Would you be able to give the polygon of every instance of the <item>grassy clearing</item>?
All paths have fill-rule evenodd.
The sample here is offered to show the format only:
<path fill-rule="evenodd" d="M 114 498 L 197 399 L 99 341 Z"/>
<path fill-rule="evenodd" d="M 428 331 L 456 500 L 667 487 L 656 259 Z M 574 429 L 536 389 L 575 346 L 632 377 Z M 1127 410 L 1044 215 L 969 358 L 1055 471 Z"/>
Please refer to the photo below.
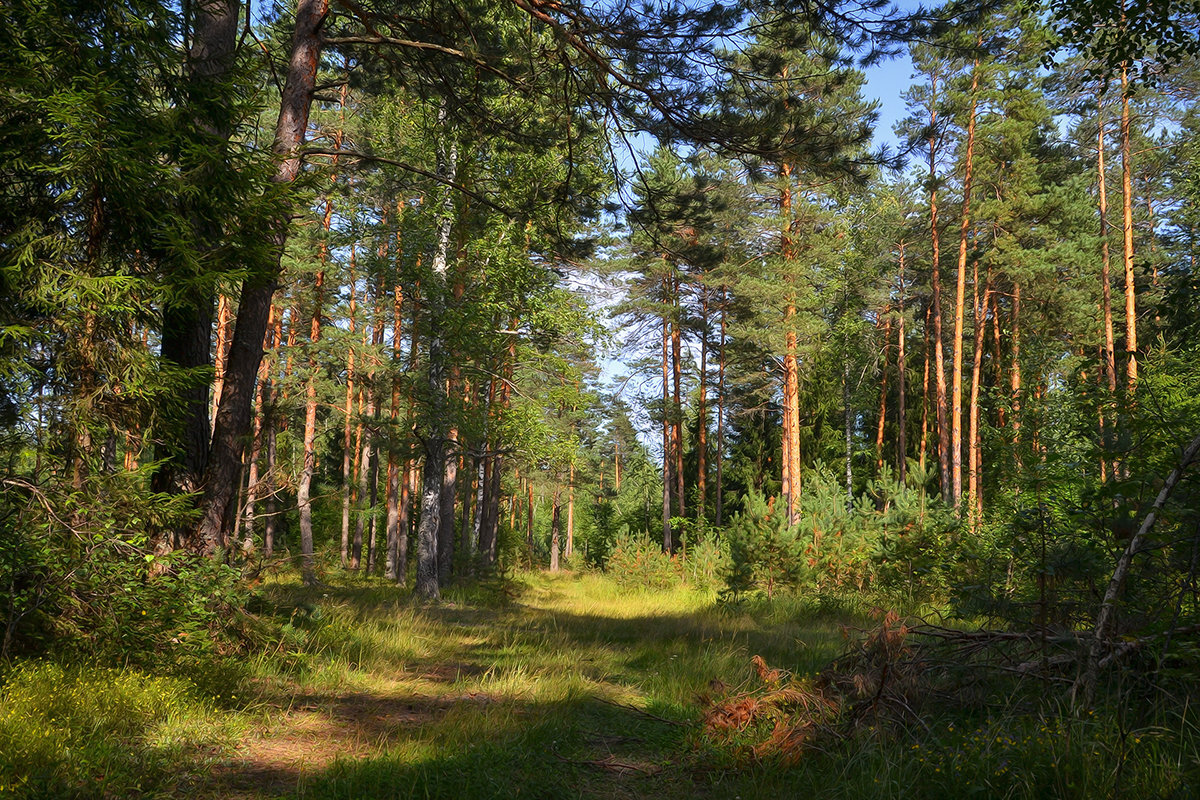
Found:
<path fill-rule="evenodd" d="M 1200 742 L 1195 711 L 1182 702 L 1170 708 L 1149 697 L 1135 709 L 1076 718 L 1033 701 L 1041 689 L 996 685 L 990 701 L 966 709 L 928 701 L 912 719 L 877 728 L 869 719 L 815 742 L 793 763 L 754 754 L 773 722 L 726 737 L 710 734 L 701 726 L 702 695 L 755 689 L 752 655 L 796 676 L 818 673 L 845 645 L 844 626 L 871 627 L 868 609 L 855 604 L 796 600 L 718 608 L 709 594 L 622 588 L 604 576 L 562 574 L 452 590 L 440 606 L 421 606 L 395 588 L 359 581 L 313 590 L 286 578 L 266 587 L 270 607 L 282 622 L 278 639 L 243 666 L 241 690 L 123 671 L 68 670 L 46 665 L 25 666 L 7 676 L 0 713 L 0 756 L 6 788 L 24 797 L 194 796 L 260 798 L 488 798 L 533 797 L 773 798 L 810 794 L 821 798 L 970 797 L 1196 797 L 1200 783 Z"/>

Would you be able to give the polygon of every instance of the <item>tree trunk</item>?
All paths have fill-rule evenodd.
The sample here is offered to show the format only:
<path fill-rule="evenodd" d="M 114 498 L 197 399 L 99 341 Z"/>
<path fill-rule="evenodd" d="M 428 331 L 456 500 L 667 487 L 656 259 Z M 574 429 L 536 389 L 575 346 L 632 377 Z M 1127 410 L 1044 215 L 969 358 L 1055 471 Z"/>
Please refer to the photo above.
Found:
<path fill-rule="evenodd" d="M 1010 373 L 1010 401 L 1012 417 L 1011 423 L 1012 445 L 1018 469 L 1021 465 L 1020 445 L 1022 380 L 1020 358 L 1021 331 L 1020 326 L 1020 311 L 1021 289 L 1019 284 L 1014 283 L 1011 309 L 1012 321 L 1010 339 L 1011 360 Z"/>
<path fill-rule="evenodd" d="M 1101 100 L 1098 96 L 1098 140 L 1097 165 L 1098 209 L 1100 220 L 1101 275 L 1103 333 L 1104 339 L 1101 363 L 1101 379 L 1107 387 L 1110 400 L 1116 396 L 1117 380 L 1115 357 L 1115 339 L 1112 308 L 1111 285 L 1111 263 L 1108 230 L 1107 176 L 1105 162 L 1105 122 L 1103 118 Z M 1099 417 L 1102 448 L 1106 451 L 1111 450 L 1112 441 L 1108 426 L 1115 426 L 1117 421 L 1114 414 L 1106 421 L 1104 409 L 1108 404 L 1102 402 Z M 1101 456 L 1102 482 L 1107 480 L 1107 456 Z M 1113 469 L 1115 478 L 1116 466 L 1114 462 Z"/>
<path fill-rule="evenodd" d="M 1135 395 L 1138 376 L 1137 349 L 1137 323 L 1132 210 L 1133 202 L 1131 181 L 1132 169 L 1128 74 L 1128 66 L 1126 62 L 1122 67 L 1121 79 L 1122 91 L 1121 140 L 1122 159 L 1123 233 L 1123 254 L 1126 328 L 1126 348 L 1127 402 L 1132 402 Z"/>
<path fill-rule="evenodd" d="M 961 513 L 962 495 L 962 415 L 963 329 L 967 282 L 967 249 L 971 234 L 971 180 L 975 157 L 975 113 L 978 106 L 979 74 L 979 60 L 977 58 L 971 77 L 971 110 L 967 120 L 967 149 L 963 172 L 962 220 L 959 227 L 958 244 L 958 271 L 954 297 L 954 357 L 953 376 L 950 382 L 950 478 L 951 502 L 956 512 Z"/>
<path fill-rule="evenodd" d="M 423 439 L 425 447 L 425 464 L 420 523 L 418 532 L 417 595 L 430 600 L 440 598 L 438 550 L 443 486 L 446 474 L 446 417 L 448 410 L 445 377 L 446 360 L 444 334 L 449 247 L 454 215 L 454 198 L 447 190 L 439 211 L 438 236 L 432 264 L 432 278 L 427 295 L 428 319 L 427 381 L 430 403 Z M 451 141 L 447 147 L 448 129 L 446 104 L 439 106 L 438 118 L 439 138 L 437 150 L 437 173 L 450 185 L 456 180 L 458 152 L 456 142 Z"/>
<path fill-rule="evenodd" d="M 706 286 L 701 286 L 701 305 L 702 313 L 701 348 L 699 370 L 699 380 L 697 440 L 698 471 L 697 486 L 698 493 L 697 502 L 697 519 L 703 521 L 706 515 L 707 452 L 707 387 L 708 319 L 708 290 Z"/>
<path fill-rule="evenodd" d="M 673 548 L 671 524 L 672 455 L 672 444 L 671 423 L 669 411 L 670 405 L 669 368 L 669 342 L 670 338 L 668 317 L 664 314 L 662 325 L 662 387 L 663 409 L 663 487 L 662 510 L 662 545 L 664 553 L 671 553 Z"/>
<path fill-rule="evenodd" d="M 882 475 L 884 462 L 884 437 L 886 421 L 886 403 L 888 386 L 887 375 L 887 352 L 891 330 L 891 319 L 882 311 L 879 316 L 882 324 L 883 332 L 882 363 L 880 373 L 880 395 L 875 445 L 876 449 L 877 475 Z"/>
<path fill-rule="evenodd" d="M 930 389 L 930 331 L 929 327 L 930 315 L 930 308 L 927 307 L 925 316 L 923 358 L 923 367 L 922 390 L 923 394 L 921 428 L 919 446 L 918 461 L 921 472 L 925 472 L 928 443 L 928 433 Z"/>
<path fill-rule="evenodd" d="M 260 366 L 254 409 L 253 435 L 248 467 L 248 475 L 244 509 L 243 538 L 245 551 L 250 551 L 254 545 L 255 512 L 260 488 L 259 461 L 264 442 L 265 419 L 270 403 L 270 386 L 269 363 L 265 357 Z M 269 318 L 264 349 L 272 348 L 273 322 L 275 308 L 273 304 L 269 311 Z"/>
<path fill-rule="evenodd" d="M 905 245 L 901 241 L 899 253 L 899 287 L 897 375 L 898 402 L 897 415 L 898 435 L 897 458 L 898 481 L 901 486 L 906 485 L 907 471 L 907 425 L 906 394 L 906 366 L 905 297 L 906 290 L 905 281 Z"/>
<path fill-rule="evenodd" d="M 275 261 L 267 267 L 254 273 L 243 282 L 225 382 L 214 428 L 204 483 L 197 537 L 204 551 L 215 553 L 223 547 L 232 524 L 243 445 L 248 432 L 254 382 L 263 353 L 262 348 L 269 309 L 281 270 L 281 262 L 291 222 L 285 215 L 272 223 L 271 236 Z M 283 88 L 273 150 L 279 161 L 273 181 L 278 184 L 292 183 L 300 172 L 300 151 L 307 125 L 321 49 L 320 29 L 328 12 L 328 0 L 299 0 L 287 75 Z"/>
<path fill-rule="evenodd" d="M 717 399 L 718 407 L 717 411 L 716 452 L 716 495 L 715 524 L 718 529 L 723 525 L 723 480 L 724 434 L 725 372 L 726 360 L 725 356 L 726 336 L 726 316 L 727 306 L 724 287 L 722 287 L 722 298 L 721 309 Z"/>
<path fill-rule="evenodd" d="M 947 394 L 942 326 L 940 267 L 940 231 L 938 225 L 937 184 L 937 77 L 935 73 L 931 78 L 929 160 L 931 255 L 931 303 L 930 316 L 933 322 L 934 370 L 936 386 L 936 404 L 935 418 L 938 436 L 938 449 L 942 496 L 947 502 L 952 496 L 952 473 L 950 455 L 950 431 L 947 422 Z"/>
<path fill-rule="evenodd" d="M 385 579 L 404 583 L 404 578 L 399 567 L 401 471 L 401 460 L 399 452 L 399 441 L 402 435 L 398 427 L 401 389 L 399 374 L 393 373 L 389 413 L 391 440 L 388 450 L 387 483 L 385 498 L 386 514 L 385 534 L 386 540 Z M 403 291 L 399 283 L 393 286 L 393 314 L 392 363 L 394 369 L 403 356 L 401 347 Z M 401 255 L 397 248 L 397 259 Z M 403 469 L 407 472 L 406 462 Z"/>
<path fill-rule="evenodd" d="M 175 421 L 179 428 L 166 443 L 156 449 L 162 463 L 151 480 L 155 491 L 181 494 L 200 491 L 208 461 L 212 431 L 208 380 L 196 380 L 196 372 L 211 365 L 214 288 L 206 281 L 201 288 L 166 298 L 162 311 L 160 357 L 165 364 L 187 371 L 190 380 L 181 391 L 180 414 Z M 211 100 L 191 109 L 198 132 L 220 148 L 226 148 L 234 126 L 225 104 L 217 101 L 235 63 L 240 4 L 237 0 L 212 0 L 183 7 L 191 12 L 191 47 L 187 54 L 188 81 L 197 97 Z M 221 234 L 219 224 L 198 211 L 190 214 L 189 224 L 208 250 L 217 248 Z M 181 531 L 171 531 L 159 543 L 158 548 L 162 553 L 182 545 Z M 198 271 L 180 264 L 186 283 L 203 277 Z M 208 169 L 201 166 L 202 178 L 211 180 Z"/>
<path fill-rule="evenodd" d="M 968 443 L 969 451 L 968 510 L 971 529 L 976 530 L 983 514 L 981 445 L 980 440 L 980 381 L 986 326 L 986 319 L 991 290 L 991 270 L 987 270 L 982 300 L 979 295 L 978 282 L 978 261 L 974 267 L 974 312 L 975 322 L 973 359 L 969 409 L 969 422 Z"/>
<path fill-rule="evenodd" d="M 210 410 L 210 434 L 215 421 L 218 402 L 222 392 L 226 364 L 228 359 L 232 321 L 229 297 L 222 292 L 218 298 L 216 333 L 216 344 L 214 358 L 214 377 L 212 399 Z"/>
<path fill-rule="evenodd" d="M 551 534 L 550 537 L 550 572 L 559 572 L 560 528 L 560 488 L 556 486 L 552 496 Z"/>
<path fill-rule="evenodd" d="M 674 448 L 674 464 L 673 475 L 675 482 L 677 513 L 680 517 L 686 516 L 685 481 L 683 465 L 683 408 L 681 390 L 681 373 L 682 369 L 680 317 L 681 313 L 680 282 L 677 274 L 673 277 L 671 335 L 673 394 L 672 413 Z M 678 546 L 679 542 L 675 541 L 673 536 L 673 546 Z"/>
<path fill-rule="evenodd" d="M 573 460 L 569 467 L 568 497 L 567 508 L 567 528 L 564 552 L 565 558 L 570 559 L 574 552 L 574 499 L 575 477 L 575 466 Z"/>
<path fill-rule="evenodd" d="M 354 339 L 356 331 L 356 301 L 357 289 L 356 262 L 353 245 L 351 245 L 348 325 L 347 370 L 343 428 L 342 491 L 341 544 L 340 556 L 342 568 L 358 568 L 357 558 L 351 558 L 350 549 L 350 524 L 354 458 L 357 449 L 352 447 L 355 391 L 355 360 Z"/>

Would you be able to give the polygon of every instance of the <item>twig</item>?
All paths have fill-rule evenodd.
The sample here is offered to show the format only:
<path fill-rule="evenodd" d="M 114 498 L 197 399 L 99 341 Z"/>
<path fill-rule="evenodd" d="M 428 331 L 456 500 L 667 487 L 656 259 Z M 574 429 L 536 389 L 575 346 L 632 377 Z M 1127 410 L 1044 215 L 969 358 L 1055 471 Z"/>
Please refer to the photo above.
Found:
<path fill-rule="evenodd" d="M 654 720 L 678 727 L 692 727 L 689 723 L 682 722 L 665 718 L 646 711 L 630 704 L 620 703 L 603 698 L 597 697 L 596 699 L 603 703 L 616 707 L 629 710 Z"/>

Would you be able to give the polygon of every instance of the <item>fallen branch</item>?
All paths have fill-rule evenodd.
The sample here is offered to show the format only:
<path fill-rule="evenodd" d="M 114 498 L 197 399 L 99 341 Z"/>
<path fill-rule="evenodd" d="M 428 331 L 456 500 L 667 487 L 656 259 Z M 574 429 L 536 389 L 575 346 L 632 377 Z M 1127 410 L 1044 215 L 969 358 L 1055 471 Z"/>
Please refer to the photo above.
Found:
<path fill-rule="evenodd" d="M 1105 647 L 1114 623 L 1116 602 L 1122 592 L 1134 557 L 1142 548 L 1143 543 L 1156 522 L 1159 513 L 1165 505 L 1186 470 L 1200 453 L 1200 435 L 1197 435 L 1184 450 L 1176 466 L 1166 479 L 1156 499 L 1135 535 L 1130 539 L 1115 568 L 1096 618 L 1085 667 L 1074 687 L 1075 694 L 1082 692 L 1083 705 L 1090 705 L 1093 699 L 1102 659 L 1101 650 Z"/>

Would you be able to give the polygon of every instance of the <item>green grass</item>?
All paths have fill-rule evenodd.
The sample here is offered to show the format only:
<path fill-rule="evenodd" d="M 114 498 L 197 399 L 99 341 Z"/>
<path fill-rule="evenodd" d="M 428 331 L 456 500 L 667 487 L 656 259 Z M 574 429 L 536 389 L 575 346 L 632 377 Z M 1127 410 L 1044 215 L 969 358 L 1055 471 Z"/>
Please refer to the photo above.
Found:
<path fill-rule="evenodd" d="M 151 676 L 134 670 L 69 668 L 43 663 L 27 663 L 6 675 L 0 694 L 0 796 L 101 798 L 172 793 L 196 783 L 207 760 L 229 751 L 241 730 L 238 717 L 217 710 L 217 699 L 236 702 L 237 697 L 205 698 L 192 683 L 180 678 Z"/>
<path fill-rule="evenodd" d="M 622 588 L 604 575 L 523 575 L 515 581 L 450 589 L 439 605 L 421 605 L 396 588 L 358 579 L 314 590 L 285 575 L 266 587 L 268 606 L 280 621 L 278 638 L 240 666 L 241 688 L 221 690 L 230 681 L 157 677 L 129 671 L 66 670 L 50 665 L 27 665 L 9 673 L 0 695 L 0 763 L 4 788 L 22 797 L 167 797 L 404 798 L 614 797 L 677 798 L 992 798 L 1196 797 L 1200 781 L 1200 749 L 1195 710 L 1181 704 L 1157 707 L 1155 700 L 1077 718 L 1036 697 L 1044 690 L 996 681 L 987 700 L 965 708 L 932 698 L 920 707 L 920 720 L 902 715 L 881 726 L 869 718 L 821 737 L 794 764 L 754 756 L 750 747 L 769 733 L 770 725 L 726 740 L 703 730 L 699 700 L 718 680 L 732 691 L 758 687 L 749 661 L 754 654 L 798 677 L 817 673 L 846 646 L 845 627 L 874 625 L 865 603 L 801 598 L 718 607 L 709 593 Z M 217 779 L 200 780 L 213 759 L 226 762 Z"/>

